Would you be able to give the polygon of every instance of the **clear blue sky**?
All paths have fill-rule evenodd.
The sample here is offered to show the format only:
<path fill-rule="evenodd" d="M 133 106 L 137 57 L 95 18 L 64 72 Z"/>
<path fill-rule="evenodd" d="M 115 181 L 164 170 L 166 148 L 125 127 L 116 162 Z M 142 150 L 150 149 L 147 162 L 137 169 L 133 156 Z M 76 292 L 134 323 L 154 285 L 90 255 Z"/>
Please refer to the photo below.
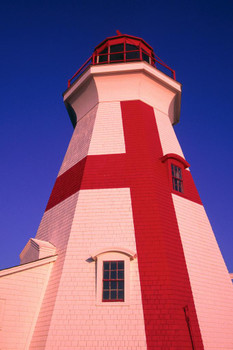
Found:
<path fill-rule="evenodd" d="M 175 129 L 187 160 L 191 165 L 191 170 L 195 181 L 229 270 L 233 272 L 233 213 L 232 209 L 233 193 L 232 135 L 233 119 L 233 66 L 233 2 L 225 0 L 221 1 L 150 1 L 146 0 L 102 1 L 43 1 L 10 1 L 1 3 L 0 22 L 1 44 L 0 67 L 1 111 L 0 115 L 1 127 L 0 147 L 1 151 L 0 230 L 1 234 L 0 255 L 0 269 L 20 263 L 18 256 L 30 237 L 34 237 L 42 216 L 72 133 L 72 126 L 62 100 L 62 93 L 66 88 L 68 79 L 92 53 L 94 47 L 108 36 L 114 35 L 117 28 L 123 33 L 141 37 L 151 45 L 159 57 L 176 70 L 177 80 L 183 84 L 183 91 L 180 123 Z"/>

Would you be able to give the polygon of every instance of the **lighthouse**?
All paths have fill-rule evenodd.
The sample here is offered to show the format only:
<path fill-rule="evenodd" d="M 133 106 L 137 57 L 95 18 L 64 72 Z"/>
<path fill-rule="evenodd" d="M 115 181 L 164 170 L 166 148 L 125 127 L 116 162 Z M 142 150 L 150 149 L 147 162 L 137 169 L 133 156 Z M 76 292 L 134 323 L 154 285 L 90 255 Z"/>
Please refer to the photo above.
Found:
<path fill-rule="evenodd" d="M 107 38 L 96 47 L 92 55 L 69 81 L 63 97 L 74 131 L 49 199 L 35 238 L 30 238 L 20 255 L 21 265 L 0 272 L 0 349 L 47 349 L 149 350 L 162 349 L 183 350 L 204 349 L 233 349 L 233 290 L 232 283 L 191 174 L 191 166 L 185 158 L 172 126 L 180 121 L 181 84 L 176 80 L 175 72 L 162 61 L 147 42 L 140 38 L 118 32 L 116 36 Z"/>

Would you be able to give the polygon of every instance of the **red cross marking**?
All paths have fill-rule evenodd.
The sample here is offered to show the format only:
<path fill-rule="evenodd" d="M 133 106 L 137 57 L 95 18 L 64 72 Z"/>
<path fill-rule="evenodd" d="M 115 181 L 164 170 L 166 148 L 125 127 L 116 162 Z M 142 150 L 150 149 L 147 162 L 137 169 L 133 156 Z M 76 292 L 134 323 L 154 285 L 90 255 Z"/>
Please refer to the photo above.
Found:
<path fill-rule="evenodd" d="M 81 189 L 120 188 L 130 188 L 138 259 L 147 346 L 149 350 L 160 349 L 192 349 L 192 344 L 188 327 L 184 315 L 183 309 L 186 304 L 189 308 L 190 324 L 193 341 L 196 348 L 203 350 L 203 346 L 183 251 L 171 194 L 167 165 L 160 160 L 163 155 L 153 109 L 152 107 L 140 101 L 123 101 L 121 105 L 126 150 L 125 154 L 94 155 L 88 156 L 57 178 L 56 182 L 48 203 L 46 211 Z M 189 171 L 185 172 L 190 188 L 190 193 L 194 193 L 199 202 L 199 197 Z"/>

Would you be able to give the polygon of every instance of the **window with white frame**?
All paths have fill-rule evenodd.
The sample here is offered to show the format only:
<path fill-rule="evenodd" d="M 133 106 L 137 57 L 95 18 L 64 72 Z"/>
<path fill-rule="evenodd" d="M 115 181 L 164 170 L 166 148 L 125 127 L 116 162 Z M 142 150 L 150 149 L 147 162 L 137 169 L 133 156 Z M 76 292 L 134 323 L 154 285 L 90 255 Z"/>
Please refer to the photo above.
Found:
<path fill-rule="evenodd" d="M 123 249 L 118 248 L 118 249 L 109 248 L 108 250 L 103 250 L 96 253 L 91 256 L 96 262 L 97 266 L 96 273 L 96 294 L 97 304 L 103 305 L 118 304 L 129 304 L 130 286 L 130 260 L 136 259 L 136 254 L 135 254 L 129 250 Z"/>

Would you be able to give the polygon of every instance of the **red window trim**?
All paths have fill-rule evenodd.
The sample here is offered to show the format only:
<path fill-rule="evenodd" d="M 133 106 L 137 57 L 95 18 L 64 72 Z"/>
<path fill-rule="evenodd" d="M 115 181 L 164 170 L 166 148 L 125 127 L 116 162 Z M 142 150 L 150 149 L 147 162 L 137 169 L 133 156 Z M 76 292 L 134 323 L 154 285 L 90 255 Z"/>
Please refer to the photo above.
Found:
<path fill-rule="evenodd" d="M 175 162 L 171 162 L 171 166 L 170 170 L 172 174 L 172 186 L 174 191 L 180 193 L 184 193 L 183 175 L 182 168 L 179 166 L 175 164 L 173 163 Z M 181 177 L 177 177 L 177 176 L 173 174 L 175 169 L 173 168 L 177 168 L 180 169 Z M 180 187 L 180 190 L 178 190 L 174 187 L 176 187 L 175 180 L 177 180 L 178 185 L 179 183 L 178 187 Z"/>
<path fill-rule="evenodd" d="M 189 166 L 190 168 L 190 164 L 182 157 L 178 155 L 173 153 L 169 153 L 169 154 L 164 155 L 166 156 L 161 157 L 161 160 L 163 163 L 167 161 L 168 160 L 172 159 L 182 164 L 184 169 L 188 168 Z"/>
<path fill-rule="evenodd" d="M 160 158 L 161 162 L 166 164 L 168 175 L 169 184 L 170 184 L 170 192 L 179 196 L 190 200 L 199 204 L 202 204 L 201 200 L 193 180 L 192 176 L 190 172 L 187 168 L 189 168 L 190 164 L 182 157 L 178 155 L 173 153 L 169 153 Z M 173 189 L 172 179 L 171 164 L 173 164 L 181 168 L 182 172 L 183 182 L 183 192 L 180 192 Z"/>
<path fill-rule="evenodd" d="M 185 179 L 184 172 L 186 168 L 190 167 L 190 164 L 182 157 L 178 155 L 173 153 L 169 153 L 162 157 L 161 158 L 162 163 L 167 163 L 168 171 L 168 176 L 170 185 L 170 189 L 172 193 L 179 195 L 183 197 L 186 197 L 186 192 Z M 180 168 L 182 173 L 182 186 L 183 192 L 178 191 L 173 188 L 173 183 L 172 168 L 172 164 Z"/>

